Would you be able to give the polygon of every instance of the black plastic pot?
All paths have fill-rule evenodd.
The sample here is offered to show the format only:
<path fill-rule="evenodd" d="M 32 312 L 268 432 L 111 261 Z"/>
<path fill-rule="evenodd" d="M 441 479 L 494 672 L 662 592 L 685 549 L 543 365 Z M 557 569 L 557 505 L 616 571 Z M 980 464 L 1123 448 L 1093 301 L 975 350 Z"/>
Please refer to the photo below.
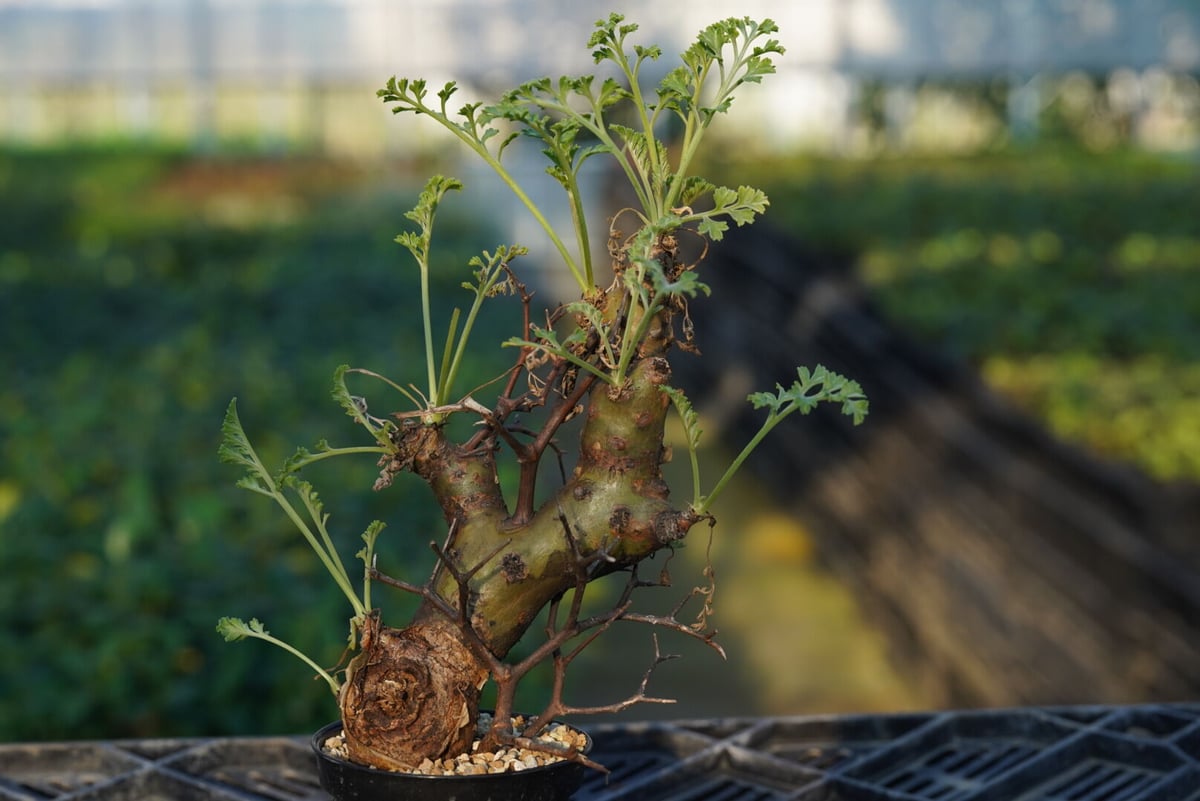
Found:
<path fill-rule="evenodd" d="M 455 801 L 567 801 L 583 783 L 587 767 L 575 762 L 563 761 L 515 772 L 469 776 L 433 776 L 387 771 L 356 764 L 327 753 L 323 747 L 324 741 L 341 731 L 342 723 L 337 721 L 317 730 L 310 743 L 317 758 L 319 779 L 322 787 L 335 801 L 444 801 L 451 799 Z"/>

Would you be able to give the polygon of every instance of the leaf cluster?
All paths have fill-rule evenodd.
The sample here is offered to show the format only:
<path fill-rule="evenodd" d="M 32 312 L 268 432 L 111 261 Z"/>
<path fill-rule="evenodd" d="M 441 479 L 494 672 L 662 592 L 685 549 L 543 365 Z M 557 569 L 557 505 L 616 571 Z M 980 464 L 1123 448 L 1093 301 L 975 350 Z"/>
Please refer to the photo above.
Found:
<path fill-rule="evenodd" d="M 860 385 L 856 382 L 827 369 L 819 364 L 813 369 L 798 367 L 798 377 L 787 389 L 778 384 L 776 393 L 760 392 L 751 394 L 748 399 L 755 409 L 767 408 L 772 417 L 782 418 L 796 411 L 806 415 L 823 402 L 840 403 L 842 413 L 852 418 L 855 425 L 861 424 L 868 413 L 868 401 Z"/>
<path fill-rule="evenodd" d="M 429 422 L 440 422 L 442 415 L 431 410 L 446 404 L 450 398 L 466 354 L 468 343 L 480 310 L 485 300 L 511 291 L 509 265 L 512 260 L 527 253 L 527 249 L 518 245 L 500 245 L 493 251 L 484 250 L 481 256 L 472 256 L 467 265 L 473 269 L 474 282 L 463 282 L 461 286 L 475 295 L 464 322 L 459 307 L 453 310 L 442 346 L 440 359 L 436 356 L 433 328 L 430 272 L 431 268 L 430 253 L 434 223 L 439 204 L 449 191 L 461 189 L 463 184 L 456 179 L 434 174 L 419 195 L 417 205 L 404 216 L 418 224 L 419 231 L 402 232 L 394 240 L 408 249 L 416 262 L 420 277 L 420 296 L 424 337 L 427 384 L 425 392 L 413 387 L 412 392 L 392 382 L 387 381 L 417 408 L 430 410 Z M 374 425 L 377 440 L 387 445 L 387 426 Z M 350 415 L 362 423 L 367 424 L 362 414 L 347 406 Z M 342 392 L 338 402 L 347 405 L 348 393 Z"/>
<path fill-rule="evenodd" d="M 768 414 L 759 430 L 731 463 L 713 489 L 696 507 L 702 511 L 707 510 L 753 451 L 775 426 L 797 411 L 806 416 L 823 401 L 841 404 L 841 411 L 852 418 L 855 425 L 862 424 L 868 412 L 868 400 L 858 383 L 819 365 L 812 369 L 802 366 L 797 369 L 797 379 L 788 387 L 777 384 L 776 393 L 758 392 L 750 394 L 747 400 L 757 409 L 768 409 Z"/>
<path fill-rule="evenodd" d="M 460 87 L 449 81 L 437 92 L 434 104 L 425 80 L 392 77 L 377 95 L 397 113 L 409 111 L 434 119 L 475 152 L 505 181 L 546 232 L 583 291 L 590 290 L 594 277 L 580 184 L 580 169 L 593 156 L 606 155 L 616 160 L 637 197 L 642 225 L 652 230 L 650 239 L 694 222 L 702 235 L 720 240 L 729 219 L 742 226 L 767 209 L 767 197 L 751 187 L 723 188 L 690 174 L 690 163 L 715 116 L 728 112 L 738 88 L 774 72 L 772 56 L 785 52 L 777 40 L 768 37 L 778 31 L 774 21 L 732 17 L 707 26 L 653 91 L 643 87 L 642 69 L 662 56 L 661 48 L 627 41 L 639 28 L 616 13 L 598 21 L 588 43 L 596 64 L 610 62 L 622 77 L 598 80 L 596 75 L 545 77 L 523 83 L 491 103 L 469 102 L 450 112 L 450 103 Z M 535 140 L 548 162 L 546 171 L 566 192 L 574 226 L 575 254 L 501 162 L 505 150 L 520 137 Z M 667 140 L 668 116 L 682 125 L 678 157 L 672 160 Z M 699 211 L 699 203 L 708 200 L 712 207 Z"/>

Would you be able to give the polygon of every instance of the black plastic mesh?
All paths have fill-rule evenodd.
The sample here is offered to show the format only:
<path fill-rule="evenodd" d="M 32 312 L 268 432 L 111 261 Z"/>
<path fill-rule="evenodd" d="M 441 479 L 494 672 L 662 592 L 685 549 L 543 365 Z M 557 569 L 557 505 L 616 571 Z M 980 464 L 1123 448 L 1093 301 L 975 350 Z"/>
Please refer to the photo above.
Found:
<path fill-rule="evenodd" d="M 1128 707 L 1086 707 L 869 716 L 733 719 L 591 726 L 596 758 L 612 770 L 608 776 L 592 774 L 576 797 L 580 801 L 773 801 L 1200 801 L 1200 703 Z M 0 745 L 0 799 L 27 801 L 104 799 L 150 801 L 324 801 L 306 737 L 279 737 Z"/>

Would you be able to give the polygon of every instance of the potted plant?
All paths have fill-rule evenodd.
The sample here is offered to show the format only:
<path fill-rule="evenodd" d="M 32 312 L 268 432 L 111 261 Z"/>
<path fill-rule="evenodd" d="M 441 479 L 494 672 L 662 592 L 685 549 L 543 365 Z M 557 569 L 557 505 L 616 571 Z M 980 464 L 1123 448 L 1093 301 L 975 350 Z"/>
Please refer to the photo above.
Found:
<path fill-rule="evenodd" d="M 438 205 L 462 184 L 444 176 L 431 177 L 409 217 L 416 228 L 397 237 L 420 269 L 425 383 L 403 385 L 367 369 L 338 368 L 333 397 L 365 432 L 366 444 L 300 450 L 279 469 L 267 469 L 254 449 L 231 402 L 224 420 L 221 458 L 246 469 L 239 485 L 274 500 L 295 524 L 351 604 L 348 662 L 331 671 L 269 634 L 260 622 L 223 617 L 217 628 L 227 639 L 258 638 L 280 645 L 308 663 L 338 699 L 341 754 L 373 777 L 440 766 L 466 752 L 495 754 L 509 748 L 596 767 L 578 739 L 540 740 L 558 719 L 577 714 L 617 711 L 648 700 L 647 680 L 663 656 L 654 637 L 655 658 L 634 693 L 603 707 L 577 708 L 564 699 L 564 676 L 578 653 L 616 622 L 633 622 L 699 639 L 719 650 L 708 623 L 712 584 L 692 590 L 701 607 L 696 618 L 638 613 L 630 603 L 635 590 L 668 582 L 666 571 L 651 579 L 639 573 L 639 565 L 662 549 L 673 549 L 700 523 L 713 524 L 711 505 L 758 442 L 787 416 L 829 401 L 861 423 L 868 404 L 858 384 L 821 367 L 801 368 L 791 385 L 753 394 L 748 401 L 766 412 L 761 429 L 705 493 L 698 463 L 699 418 L 671 377 L 670 361 L 678 352 L 697 351 L 689 302 L 708 291 L 696 271 L 708 242 L 721 239 L 730 222 L 744 226 L 766 210 L 769 199 L 755 187 L 718 187 L 689 172 L 709 125 L 729 110 L 735 91 L 775 71 L 770 57 L 782 53 L 772 21 L 729 18 L 706 27 L 653 89 L 642 78 L 662 52 L 628 41 L 637 28 L 616 14 L 599 21 L 588 43 L 595 60 L 620 77 L 567 77 L 523 83 L 492 104 L 468 103 L 453 111 L 454 82 L 432 92 L 424 80 L 391 79 L 378 95 L 395 110 L 433 119 L 492 169 L 546 232 L 559 265 L 578 285 L 578 300 L 538 310 L 515 262 L 526 250 L 505 244 L 470 260 L 469 309 L 449 320 L 446 339 L 436 342 L 429 293 L 430 252 Z M 446 530 L 431 547 L 432 575 L 423 583 L 388 576 L 377 566 L 383 523 L 375 521 L 362 536 L 362 579 L 357 585 L 339 555 L 321 500 L 300 473 L 318 460 L 366 455 L 379 461 L 378 491 L 384 491 L 398 473 L 412 472 L 427 483 L 445 518 Z M 512 362 L 494 383 L 465 393 L 457 380 L 477 317 L 489 299 L 503 292 L 518 296 L 522 311 L 511 339 Z M 636 201 L 609 221 L 608 280 L 602 287 L 589 245 L 592 224 L 579 187 L 580 166 L 594 158 L 611 160 Z M 541 148 L 570 208 L 571 229 L 557 231 L 504 164 L 506 149 L 529 137 Z M 692 470 L 691 498 L 674 500 L 660 468 L 669 455 L 663 432 L 672 413 L 681 419 Z M 514 690 L 536 665 L 553 665 L 553 681 L 546 708 L 525 718 L 514 715 Z M 385 623 L 371 601 L 375 583 L 399 589 L 421 599 L 415 618 L 399 629 Z M 583 599 L 590 582 L 615 574 L 625 582 L 607 611 L 583 613 Z M 519 660 L 507 656 L 544 612 L 544 638 Z M 389 401 L 350 394 L 351 377 L 395 394 Z M 519 474 L 514 493 L 503 491 L 497 469 L 509 459 Z M 480 712 L 481 692 L 490 681 L 496 698 L 492 715 Z M 578 427 L 578 444 L 571 459 L 558 439 Z M 372 411 L 394 400 L 401 408 L 380 417 Z M 558 459 L 562 472 L 540 469 Z"/>

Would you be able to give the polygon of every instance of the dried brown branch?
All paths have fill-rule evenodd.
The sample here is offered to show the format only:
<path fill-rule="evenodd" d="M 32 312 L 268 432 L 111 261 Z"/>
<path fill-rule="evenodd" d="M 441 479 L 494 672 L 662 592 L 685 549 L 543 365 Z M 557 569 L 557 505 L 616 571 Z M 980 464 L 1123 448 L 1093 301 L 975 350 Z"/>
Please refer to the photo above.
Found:
<path fill-rule="evenodd" d="M 645 581 L 639 578 L 636 564 L 629 568 L 630 576 L 615 606 L 605 613 L 583 619 L 579 617 L 584 591 L 590 579 L 592 565 L 612 559 L 603 553 L 583 554 L 567 519 L 560 509 L 559 516 L 565 538 L 573 556 L 576 582 L 569 610 L 562 627 L 556 623 L 562 597 L 556 598 L 551 605 L 546 626 L 547 641 L 521 664 L 521 674 L 548 657 L 553 660 L 554 674 L 549 702 L 526 730 L 535 735 L 555 719 L 570 715 L 586 715 L 618 712 L 640 703 L 674 703 L 673 699 L 657 697 L 647 694 L 650 678 L 659 665 L 679 655 L 661 653 L 657 633 L 652 634 L 654 656 L 636 692 L 612 704 L 585 707 L 573 706 L 565 702 L 566 673 L 571 663 L 616 621 L 624 620 L 672 630 L 701 641 L 713 648 L 725 659 L 725 651 L 715 640 L 716 631 L 704 632 L 679 620 L 677 616 L 689 599 L 695 596 L 700 588 L 695 589 L 667 616 L 648 615 L 630 612 L 631 596 L 635 589 L 647 586 L 660 586 L 667 581 Z M 562 645 L 578 637 L 584 638 L 565 654 Z"/>
<path fill-rule="evenodd" d="M 524 452 L 517 455 L 520 466 L 520 474 L 517 497 L 512 516 L 513 524 L 522 525 L 533 517 L 535 506 L 535 497 L 537 473 L 542 455 L 550 445 L 559 428 L 572 416 L 576 413 L 576 409 L 598 379 L 590 374 L 578 381 L 570 393 L 562 397 L 554 406 L 535 440 L 524 447 Z"/>
<path fill-rule="evenodd" d="M 617 619 L 658 627 L 666 628 L 697 640 L 714 649 L 724 660 L 728 657 L 723 647 L 714 639 L 719 632 L 715 630 L 699 631 L 689 624 L 683 623 L 671 617 L 659 616 L 636 613 L 625 613 Z"/>
<path fill-rule="evenodd" d="M 573 715 L 590 715 L 616 713 L 642 703 L 671 704 L 676 703 L 675 699 L 652 696 L 647 694 L 649 681 L 655 670 L 664 662 L 679 658 L 679 654 L 663 654 L 660 649 L 657 634 L 651 636 L 654 646 L 654 658 L 644 673 L 636 692 L 621 700 L 610 704 L 583 707 L 567 705 L 562 699 L 563 681 L 567 662 L 557 656 L 555 662 L 555 679 L 552 691 L 552 698 L 546 710 L 554 710 L 549 716 L 545 711 L 535 723 L 539 722 L 544 716 L 546 725 L 552 718 Z"/>
<path fill-rule="evenodd" d="M 368 569 L 368 577 L 384 584 L 419 596 L 432 606 L 437 612 L 456 624 L 464 641 L 473 652 L 486 663 L 493 675 L 505 673 L 505 665 L 491 651 L 470 622 L 469 604 L 470 594 L 469 583 L 476 574 L 513 542 L 508 538 L 494 549 L 470 569 L 464 571 L 450 559 L 449 551 L 457 526 L 456 521 L 451 524 L 445 543 L 441 547 L 431 541 L 430 547 L 438 557 L 439 565 L 445 568 L 455 580 L 458 592 L 458 604 L 457 608 L 435 590 L 437 570 L 425 585 L 418 586 L 382 573 L 373 566 Z"/>
<path fill-rule="evenodd" d="M 470 594 L 469 582 L 480 570 L 494 559 L 501 551 L 510 546 L 512 542 L 511 538 L 502 542 L 490 552 L 473 567 L 465 571 L 461 570 L 453 561 L 449 555 L 450 547 L 440 547 L 435 543 L 430 543 L 430 547 L 438 557 L 440 562 L 452 576 L 457 584 L 458 594 L 458 623 L 465 633 L 469 632 L 475 634 L 470 622 L 469 604 Z M 432 579 L 430 584 L 431 588 L 435 583 Z M 451 533 L 456 528 L 452 524 Z"/>
<path fill-rule="evenodd" d="M 443 606 L 452 614 L 454 610 L 451 606 L 430 590 L 428 586 L 419 586 L 390 576 L 379 571 L 374 565 L 367 569 L 367 575 L 370 580 L 379 582 L 384 584 L 418 596 L 430 601 L 436 605 Z"/>

